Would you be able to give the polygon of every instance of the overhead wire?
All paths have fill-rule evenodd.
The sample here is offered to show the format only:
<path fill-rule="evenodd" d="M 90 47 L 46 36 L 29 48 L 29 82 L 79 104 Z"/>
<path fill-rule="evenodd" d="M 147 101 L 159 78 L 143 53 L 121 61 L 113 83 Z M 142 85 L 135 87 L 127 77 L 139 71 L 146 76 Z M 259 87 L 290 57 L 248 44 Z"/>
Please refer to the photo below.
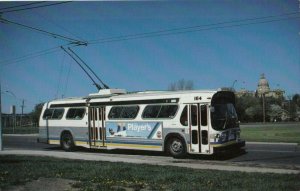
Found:
<path fill-rule="evenodd" d="M 17 58 L 6 60 L 0 61 L 0 64 L 3 66 L 5 66 L 17 63 L 18 62 L 19 62 L 30 59 L 35 58 L 39 56 L 49 54 L 55 52 L 60 51 L 60 46 L 55 46 L 57 47 L 54 47 L 43 50 L 28 54 Z"/>
<path fill-rule="evenodd" d="M 5 11 L 0 11 L 0 14 L 14 12 L 29 10 L 36 9 L 36 8 L 40 8 L 52 6 L 62 4 L 69 3 L 73 1 L 65 1 L 63 2 L 51 3 L 51 4 L 36 6 L 25 8 L 18 9 Z"/>
<path fill-rule="evenodd" d="M 37 12 L 33 12 L 33 14 L 35 14 L 39 16 L 40 17 L 41 17 L 53 25 L 54 25 L 62 30 L 75 37 L 78 39 L 79 39 L 84 42 L 87 41 L 77 35 L 75 35 L 75 34 L 64 27 L 56 23 L 44 16 L 44 15 Z"/>
<path fill-rule="evenodd" d="M 288 17 L 269 20 L 265 21 L 251 22 L 246 21 L 250 21 L 267 19 L 272 18 L 292 15 L 299 14 L 300 12 L 290 12 L 292 13 L 287 13 L 278 15 L 274 15 L 262 17 L 249 18 L 245 19 L 229 21 L 215 23 L 209 24 L 192 26 L 188 27 L 182 27 L 170 29 L 154 31 L 150 32 L 132 34 L 128 35 L 122 35 L 113 37 L 103 38 L 88 41 L 89 44 L 94 44 L 112 42 L 127 40 L 152 37 L 170 35 L 174 34 L 178 34 L 194 32 L 204 30 L 209 30 L 225 28 L 244 26 L 249 25 L 273 22 L 289 19 L 299 18 L 299 16 L 295 17 Z M 241 24 L 232 24 L 233 23 L 239 23 Z M 211 28 L 202 28 L 204 27 L 209 27 Z M 225 26 L 217 26 L 219 25 L 223 25 Z M 241 22 L 248 22 L 245 23 L 241 23 Z M 226 25 L 227 24 L 231 24 L 233 25 Z M 214 27 L 210 27 L 212 26 L 216 26 Z"/>
<path fill-rule="evenodd" d="M 171 29 L 154 31 L 150 32 L 143 33 L 139 33 L 128 35 L 124 35 L 99 39 L 87 41 L 85 45 L 88 44 L 97 44 L 115 42 L 131 40 L 137 39 L 154 37 L 159 36 L 163 36 L 179 34 L 194 32 L 200 31 L 211 30 L 226 28 L 230 28 L 250 25 L 266 23 L 274 22 L 291 19 L 296 19 L 300 18 L 299 16 L 291 17 L 280 18 L 276 19 L 259 21 L 253 22 L 246 22 L 247 21 L 256 21 L 254 20 L 273 18 L 292 15 L 299 14 L 299 12 L 291 12 L 289 13 L 281 14 L 262 17 L 249 18 L 245 19 L 230 21 L 221 22 L 203 25 L 200 25 L 188 27 L 175 28 Z M 7 65 L 12 64 L 20 61 L 14 61 L 17 59 L 13 59 L 9 61 L 5 60 L 6 61 L 0 61 L 0 64 L 4 62 L 10 62 L 4 65 Z M 17 58 L 21 61 L 25 59 L 29 59 L 33 57 L 40 56 L 38 55 L 26 55 L 25 58 Z M 45 50 L 37 52 L 35 53 L 37 53 L 41 52 L 41 56 L 43 51 L 49 52 L 52 48 L 50 49 Z M 58 47 L 54 47 L 55 51 L 58 51 L 60 48 L 60 46 L 56 46 Z M 231 23 L 238 23 L 240 24 L 224 25 L 226 24 L 230 24 Z M 68 45 L 76 46 L 76 44 L 73 44 L 69 43 Z M 206 27 L 208 28 L 199 28 L 201 27 Z M 242 23 L 240 22 L 245 22 L 247 23 Z M 209 27 L 210 26 L 215 26 L 213 27 Z M 62 45 L 62 46 L 66 46 L 67 45 Z M 217 25 L 222 25 L 220 26 Z M 190 30 L 187 29 L 192 29 Z"/>
<path fill-rule="evenodd" d="M 12 9 L 19 7 L 22 7 L 31 5 L 38 4 L 46 2 L 47 1 L 38 1 L 40 2 L 35 2 L 19 5 L 13 6 L 2 8 L 1 7 L 0 12 L 1 10 Z"/>
<path fill-rule="evenodd" d="M 94 42 L 88 42 L 89 45 L 95 44 L 99 44 L 116 42 L 132 40 L 137 39 L 149 38 L 163 36 L 168 36 L 172 35 L 181 34 L 187 33 L 204 31 L 211 30 L 227 28 L 231 28 L 243 26 L 258 24 L 267 23 L 285 20 L 294 19 L 299 19 L 300 17 L 300 16 L 296 16 L 298 17 L 292 17 L 280 19 L 265 21 L 252 23 L 242 24 L 237 24 L 219 27 L 213 27 L 201 29 L 188 30 L 184 31 L 173 32 L 165 33 L 161 33 L 148 35 L 144 35 L 134 36 L 128 35 L 128 37 L 125 36 L 121 38 L 112 38 L 109 40 L 105 40 Z"/>
<path fill-rule="evenodd" d="M 59 47 L 64 46 L 76 46 L 73 44 L 68 43 L 68 44 L 61 45 L 46 49 L 24 55 L 16 58 L 10 59 L 8 59 L 0 61 L 0 65 L 5 66 L 13 64 L 26 60 L 38 57 L 40 56 L 49 54 L 60 51 L 62 49 Z"/>
<path fill-rule="evenodd" d="M 8 23 L 23 27 L 40 33 L 45 35 L 50 36 L 54 38 L 59 38 L 59 39 L 67 41 L 71 43 L 78 44 L 84 43 L 77 39 L 75 39 L 58 34 L 51 32 L 50 32 L 37 28 L 26 25 L 12 21 L 6 20 L 8 19 L 0 18 L 0 20 L 4 21 L 4 23 Z"/>

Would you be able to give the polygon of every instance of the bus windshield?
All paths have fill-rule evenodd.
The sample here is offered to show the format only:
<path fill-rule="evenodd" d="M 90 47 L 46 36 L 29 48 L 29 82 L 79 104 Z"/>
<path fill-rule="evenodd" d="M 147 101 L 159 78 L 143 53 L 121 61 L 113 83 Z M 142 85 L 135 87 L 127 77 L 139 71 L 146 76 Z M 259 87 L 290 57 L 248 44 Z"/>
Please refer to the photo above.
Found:
<path fill-rule="evenodd" d="M 237 116 L 236 111 L 233 104 L 231 103 L 228 103 L 224 104 L 216 104 L 212 107 L 211 108 L 211 121 L 213 129 L 218 130 L 222 130 L 232 128 L 234 128 L 238 126 L 238 120 Z"/>

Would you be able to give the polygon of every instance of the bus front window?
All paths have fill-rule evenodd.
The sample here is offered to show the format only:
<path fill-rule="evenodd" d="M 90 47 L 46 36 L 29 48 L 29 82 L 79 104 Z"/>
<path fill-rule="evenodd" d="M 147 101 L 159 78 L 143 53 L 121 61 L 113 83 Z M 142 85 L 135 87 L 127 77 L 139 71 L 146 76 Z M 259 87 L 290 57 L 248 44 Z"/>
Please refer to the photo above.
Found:
<path fill-rule="evenodd" d="M 222 130 L 226 129 L 233 128 L 237 127 L 238 121 L 236 112 L 233 104 L 231 103 L 227 103 L 225 104 L 215 104 L 215 105 L 211 107 L 211 121 L 213 129 L 218 130 Z"/>

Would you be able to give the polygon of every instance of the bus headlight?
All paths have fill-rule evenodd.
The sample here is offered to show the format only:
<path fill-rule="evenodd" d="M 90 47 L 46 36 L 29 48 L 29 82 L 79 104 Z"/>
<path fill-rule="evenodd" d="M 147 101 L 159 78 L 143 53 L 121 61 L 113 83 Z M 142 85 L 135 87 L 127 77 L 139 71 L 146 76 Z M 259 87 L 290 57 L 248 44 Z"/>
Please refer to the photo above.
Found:
<path fill-rule="evenodd" d="M 228 136 L 227 132 L 222 132 L 220 135 L 219 140 L 222 142 L 226 142 L 228 137 Z"/>
<path fill-rule="evenodd" d="M 223 133 L 212 134 L 210 138 L 213 138 L 214 140 L 214 142 L 226 142 L 228 138 L 228 136 L 227 132 L 221 132 Z"/>

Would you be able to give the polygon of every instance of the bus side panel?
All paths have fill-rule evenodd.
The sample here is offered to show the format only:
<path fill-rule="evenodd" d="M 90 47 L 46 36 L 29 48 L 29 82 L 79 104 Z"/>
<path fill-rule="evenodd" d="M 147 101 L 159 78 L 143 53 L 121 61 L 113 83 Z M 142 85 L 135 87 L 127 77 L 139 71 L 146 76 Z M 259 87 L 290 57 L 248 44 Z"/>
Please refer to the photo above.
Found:
<path fill-rule="evenodd" d="M 89 141 L 88 138 L 88 128 L 86 127 L 74 127 L 56 126 L 53 126 L 49 127 L 49 143 L 52 144 L 60 144 L 60 141 L 62 133 L 68 131 L 66 132 L 70 132 L 73 138 L 73 140 L 76 146 L 88 146 Z"/>
<path fill-rule="evenodd" d="M 41 127 L 40 125 L 39 129 L 38 142 L 43 143 L 48 143 L 47 128 L 45 127 Z"/>
<path fill-rule="evenodd" d="M 43 143 L 48 143 L 48 133 L 47 129 L 48 131 L 46 124 L 46 120 L 43 119 L 43 115 L 45 110 L 46 110 L 48 104 L 46 103 L 45 103 L 42 110 L 39 121 L 39 131 L 38 142 Z"/>
<path fill-rule="evenodd" d="M 119 148 L 131 149 L 144 150 L 151 150 L 162 151 L 163 149 L 162 144 L 163 146 L 162 136 L 163 122 L 130 122 L 106 122 L 106 144 L 108 149 Z"/>

